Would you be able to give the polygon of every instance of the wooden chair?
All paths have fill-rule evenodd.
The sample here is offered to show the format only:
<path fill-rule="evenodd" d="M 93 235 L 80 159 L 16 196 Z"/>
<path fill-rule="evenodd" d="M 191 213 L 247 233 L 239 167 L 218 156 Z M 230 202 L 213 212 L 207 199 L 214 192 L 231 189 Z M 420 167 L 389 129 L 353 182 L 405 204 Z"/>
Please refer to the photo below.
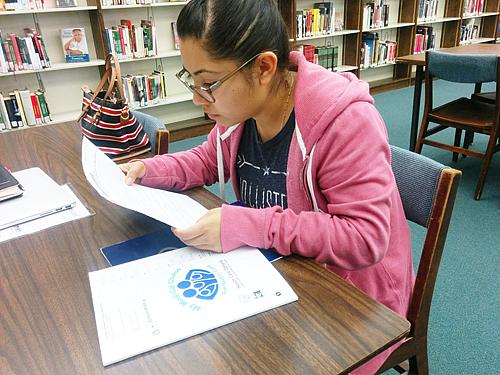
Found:
<path fill-rule="evenodd" d="M 142 124 L 145 131 L 148 135 L 150 142 L 152 146 L 152 152 L 156 155 L 164 154 L 168 152 L 168 148 L 170 136 L 169 130 L 165 128 L 165 126 L 163 122 L 157 118 L 139 111 L 131 110 L 131 113 L 136 116 L 137 120 Z"/>
<path fill-rule="evenodd" d="M 430 51 L 426 53 L 425 94 L 425 107 L 422 123 L 416 145 L 416 152 L 421 153 L 424 144 L 444 149 L 453 152 L 453 161 L 457 161 L 459 154 L 483 159 L 481 169 L 474 195 L 475 200 L 480 199 L 492 156 L 496 152 L 500 150 L 500 145 L 498 141 L 500 116 L 500 57 L 493 55 L 465 55 L 453 54 L 436 51 Z M 454 82 L 467 83 L 496 82 L 496 91 L 494 104 L 490 104 L 483 101 L 463 97 L 434 108 L 433 103 L 433 81 L 435 77 Z M 486 134 L 489 138 L 486 151 L 482 152 L 468 149 L 474 133 Z M 455 128 L 455 137 L 453 145 L 429 139 L 430 136 L 449 128 Z M 461 142 L 462 131 L 467 132 L 463 147 L 460 146 Z M 429 122 L 437 123 L 438 125 L 429 130 Z"/>
<path fill-rule="evenodd" d="M 402 373 L 401 363 L 409 361 L 409 374 L 428 374 L 427 343 L 427 335 L 429 315 L 435 283 L 458 187 L 461 176 L 461 172 L 443 165 L 424 156 L 391 145 L 392 161 L 392 167 L 407 219 L 427 228 L 413 293 L 407 318 L 411 324 L 411 330 L 409 335 L 403 342 L 387 359 L 378 373 L 394 368 Z"/>

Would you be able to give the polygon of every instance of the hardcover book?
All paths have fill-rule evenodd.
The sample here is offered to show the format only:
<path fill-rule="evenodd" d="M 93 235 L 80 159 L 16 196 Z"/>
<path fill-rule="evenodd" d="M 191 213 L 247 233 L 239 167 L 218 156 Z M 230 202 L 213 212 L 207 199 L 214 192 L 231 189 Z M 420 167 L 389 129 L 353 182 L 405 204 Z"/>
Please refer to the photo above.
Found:
<path fill-rule="evenodd" d="M 56 0 L 56 3 L 57 7 L 63 8 L 68 7 L 76 7 L 77 5 L 77 0 Z"/>
<path fill-rule="evenodd" d="M 87 44 L 84 28 L 78 27 L 73 28 L 61 29 L 61 36 L 64 54 L 65 54 L 65 59 L 67 63 L 87 62 L 90 61 L 90 57 Z"/>
<path fill-rule="evenodd" d="M 0 164 L 0 202 L 6 200 L 22 195 L 23 193 L 21 186 L 17 180 L 11 173 L 10 171 Z"/>

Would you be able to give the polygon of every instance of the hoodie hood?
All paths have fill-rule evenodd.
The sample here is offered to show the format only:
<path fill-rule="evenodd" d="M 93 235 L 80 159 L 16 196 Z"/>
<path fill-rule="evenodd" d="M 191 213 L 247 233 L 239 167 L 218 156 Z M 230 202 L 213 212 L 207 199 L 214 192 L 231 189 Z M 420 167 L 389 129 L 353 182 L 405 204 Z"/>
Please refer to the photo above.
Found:
<path fill-rule="evenodd" d="M 365 102 L 373 104 L 374 100 L 370 94 L 368 84 L 360 80 L 352 73 L 333 73 L 320 66 L 307 61 L 302 53 L 293 50 L 290 55 L 290 62 L 298 67 L 295 86 L 294 99 L 297 124 L 301 133 L 306 150 L 308 155 L 314 145 L 336 118 L 350 105 L 355 102 Z M 303 99 L 304 98 L 315 98 L 314 103 Z M 318 95 L 317 92 L 328 92 L 328 95 Z"/>

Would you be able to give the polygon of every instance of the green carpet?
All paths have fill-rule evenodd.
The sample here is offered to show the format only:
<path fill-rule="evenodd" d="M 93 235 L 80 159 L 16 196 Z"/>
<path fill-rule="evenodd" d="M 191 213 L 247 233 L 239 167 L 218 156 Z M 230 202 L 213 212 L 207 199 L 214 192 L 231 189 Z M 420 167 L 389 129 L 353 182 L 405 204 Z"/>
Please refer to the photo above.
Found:
<path fill-rule="evenodd" d="M 499 333 L 500 311 L 500 224 L 500 153 L 494 155 L 484 189 L 481 201 L 474 201 L 473 195 L 480 168 L 480 160 L 476 158 L 460 158 L 456 164 L 451 161 L 451 153 L 424 145 L 423 154 L 443 163 L 463 171 L 462 178 L 435 289 L 429 325 L 429 365 L 431 374 L 500 374 L 500 337 Z M 408 148 L 413 92 L 413 86 L 374 96 L 376 105 L 387 125 L 390 143 L 404 148 Z M 459 96 L 470 96 L 474 86 L 437 81 L 435 85 L 435 103 L 439 104 Z M 411 225 L 415 266 L 423 243 L 424 231 L 415 225 Z M 188 149 L 202 143 L 207 137 L 203 136 L 172 143 L 171 152 Z M 476 135 L 472 148 L 484 150 L 486 146 L 486 137 Z M 235 199 L 231 186 L 226 184 L 226 200 L 231 201 Z M 453 133 L 438 135 L 437 139 L 453 140 Z M 494 91 L 494 84 L 484 85 L 484 91 Z M 218 195 L 218 186 L 214 185 L 208 188 Z"/>

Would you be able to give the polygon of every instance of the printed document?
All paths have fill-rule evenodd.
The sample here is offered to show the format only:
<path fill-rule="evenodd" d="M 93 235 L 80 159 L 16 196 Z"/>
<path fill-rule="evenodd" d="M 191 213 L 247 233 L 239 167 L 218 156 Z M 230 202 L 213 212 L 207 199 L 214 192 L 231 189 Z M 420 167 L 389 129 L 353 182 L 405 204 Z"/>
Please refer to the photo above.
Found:
<path fill-rule="evenodd" d="M 26 222 L 0 230 L 0 242 L 8 240 L 25 235 L 37 232 L 47 228 L 89 216 L 92 214 L 77 197 L 68 185 L 62 185 L 61 189 L 76 202 L 75 206 L 69 209 L 60 211 L 31 221 Z"/>
<path fill-rule="evenodd" d="M 89 273 L 93 304 L 102 359 L 105 366 L 145 352 L 297 300 L 296 294 L 261 252 L 251 248 L 242 248 L 226 254 L 209 252 L 186 247 Z"/>
<path fill-rule="evenodd" d="M 123 173 L 117 165 L 88 140 L 84 137 L 82 143 L 82 165 L 87 180 L 102 197 L 118 205 L 144 214 L 173 227 L 182 228 L 190 226 L 196 222 L 207 210 L 202 205 L 185 195 L 135 184 L 131 186 L 125 184 Z"/>

